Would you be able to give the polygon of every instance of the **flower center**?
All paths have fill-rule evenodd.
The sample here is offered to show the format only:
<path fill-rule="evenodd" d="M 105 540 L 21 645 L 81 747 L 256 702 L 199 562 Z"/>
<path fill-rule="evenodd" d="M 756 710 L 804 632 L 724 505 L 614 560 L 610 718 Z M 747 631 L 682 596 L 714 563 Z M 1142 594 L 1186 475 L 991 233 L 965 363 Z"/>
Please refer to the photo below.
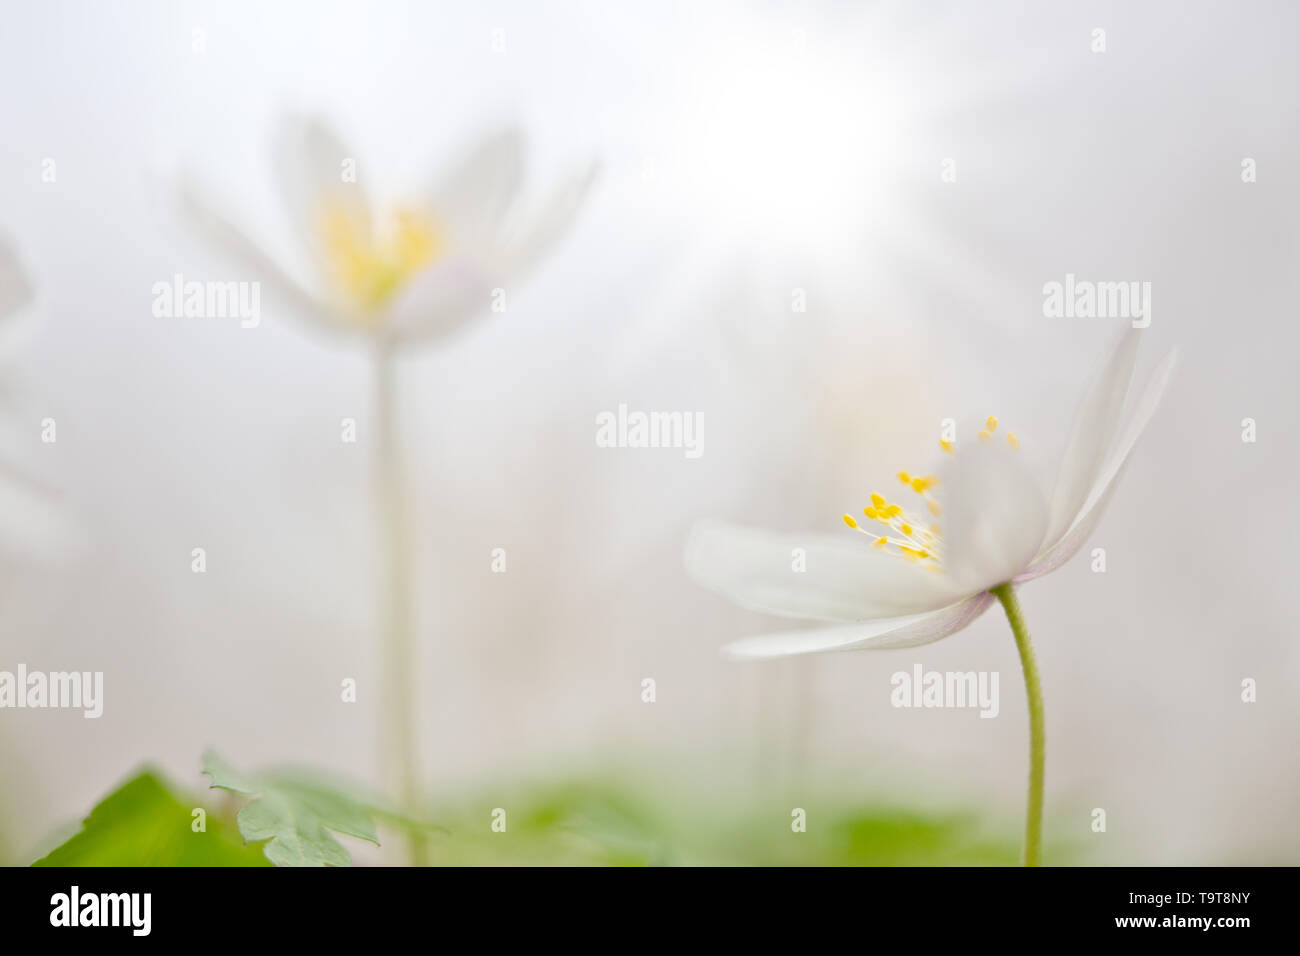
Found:
<path fill-rule="evenodd" d="M 343 207 L 327 205 L 321 218 L 321 230 L 334 277 L 345 296 L 364 311 L 374 311 L 386 304 L 409 279 L 432 262 L 443 251 L 443 238 L 435 222 L 410 210 L 398 208 L 392 216 L 392 228 L 384 234 L 372 237 L 365 234 Z"/>
<path fill-rule="evenodd" d="M 943 550 L 940 524 L 930 522 L 930 518 L 939 518 L 943 508 L 932 490 L 940 483 L 934 475 L 913 475 L 901 470 L 896 476 L 919 500 L 911 511 L 902 504 L 888 501 L 883 495 L 873 492 L 870 496 L 871 504 L 863 509 L 864 517 L 887 529 L 885 533 L 877 534 L 861 526 L 853 515 L 846 513 L 842 517 L 846 525 L 873 539 L 872 547 L 897 555 L 933 570 L 941 570 Z M 992 443 L 998 426 L 997 417 L 989 416 L 977 437 L 983 443 Z M 1019 448 L 1019 438 L 1014 432 L 1006 432 L 1007 445 L 1013 451 Z M 941 437 L 940 448 L 950 454 L 955 446 L 955 441 Z M 923 506 L 927 516 L 919 510 Z"/>

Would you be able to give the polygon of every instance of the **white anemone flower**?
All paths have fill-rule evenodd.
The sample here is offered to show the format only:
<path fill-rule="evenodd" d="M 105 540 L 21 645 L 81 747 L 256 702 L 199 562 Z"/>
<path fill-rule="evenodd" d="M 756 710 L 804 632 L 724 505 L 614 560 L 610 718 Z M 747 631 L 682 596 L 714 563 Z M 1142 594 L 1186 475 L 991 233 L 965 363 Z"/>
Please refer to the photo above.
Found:
<path fill-rule="evenodd" d="M 568 177 L 526 218 L 515 213 L 524 171 L 524 138 L 516 128 L 499 132 L 475 144 L 432 189 L 385 214 L 376 208 L 356 169 L 356 153 L 319 119 L 289 116 L 282 124 L 276 156 L 276 176 L 289 220 L 312 267 L 310 282 L 298 281 L 295 270 L 277 261 L 243 228 L 185 179 L 179 185 L 182 207 L 195 222 L 239 257 L 255 275 L 327 328 L 352 334 L 372 349 L 375 383 L 376 515 L 382 545 L 380 628 L 384 642 L 385 764 L 407 812 L 417 817 L 422 814 L 416 710 L 414 538 L 401 452 L 395 360 L 400 349 L 448 337 L 476 317 L 489 312 L 509 283 L 518 281 L 567 233 L 594 179 L 594 164 Z M 417 865 L 425 861 L 424 840 L 413 834 L 410 857 Z"/>
<path fill-rule="evenodd" d="M 523 277 L 568 231 L 594 178 L 595 165 L 588 165 L 562 182 L 526 217 L 514 214 L 525 168 L 523 135 L 517 128 L 507 128 L 475 143 L 436 184 L 411 201 L 386 210 L 377 208 L 364 177 L 356 174 L 357 153 L 319 118 L 294 115 L 282 119 L 274 156 L 274 173 L 289 223 L 311 268 L 308 282 L 298 279 L 299 271 L 277 260 L 217 203 L 185 177 L 178 186 L 183 210 L 270 286 L 329 329 L 373 337 L 399 346 L 443 338 L 490 309 L 493 291 Z"/>
<path fill-rule="evenodd" d="M 818 652 L 915 647 L 937 641 L 967 627 L 996 601 L 1003 603 L 1017 641 L 1030 698 L 1031 738 L 1030 810 L 1026 838 L 1026 863 L 1039 862 L 1044 743 L 1041 696 L 1032 649 L 1014 588 L 1058 568 L 1077 552 L 1097 526 L 1131 452 L 1158 405 L 1177 360 L 1173 351 L 1158 365 L 1122 431 L 1119 426 L 1137 355 L 1140 330 L 1126 329 L 1085 395 L 1059 465 L 1054 487 L 1046 490 L 1024 459 L 1031 446 L 990 416 L 972 441 L 941 440 L 941 461 L 932 474 L 897 473 L 905 490 L 899 502 L 875 492 L 859 516 L 843 515 L 850 532 L 838 535 L 784 535 L 714 521 L 695 527 L 686 548 L 686 566 L 693 579 L 746 607 L 786 617 L 818 620 L 835 626 L 761 635 L 731 643 L 724 651 L 735 659 L 767 659 Z M 800 572 L 792 567 L 793 549 L 801 549 L 806 559 Z"/>

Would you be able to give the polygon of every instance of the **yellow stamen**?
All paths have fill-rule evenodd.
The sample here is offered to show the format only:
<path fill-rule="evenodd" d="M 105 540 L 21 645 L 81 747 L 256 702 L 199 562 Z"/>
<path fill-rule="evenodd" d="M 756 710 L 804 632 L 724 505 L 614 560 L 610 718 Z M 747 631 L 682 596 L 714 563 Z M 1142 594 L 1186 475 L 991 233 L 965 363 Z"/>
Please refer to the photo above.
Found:
<path fill-rule="evenodd" d="M 911 536 L 913 535 L 913 529 L 911 525 L 905 523 L 900 526 L 900 529 L 904 535 Z"/>
<path fill-rule="evenodd" d="M 978 434 L 978 438 L 981 442 L 986 443 L 990 442 L 992 438 L 992 433 L 987 430 L 981 430 Z"/>
<path fill-rule="evenodd" d="M 857 522 L 850 514 L 843 514 L 843 519 L 846 525 L 851 528 L 855 529 L 859 528 Z"/>
<path fill-rule="evenodd" d="M 1009 446 L 1013 449 L 1018 449 L 1020 444 L 1018 436 L 1014 433 L 1010 432 L 1007 435 L 1007 441 Z"/>
<path fill-rule="evenodd" d="M 931 514 L 936 517 L 941 516 L 942 510 L 940 502 L 931 500 L 928 505 L 928 509 Z"/>
<path fill-rule="evenodd" d="M 908 473 L 904 471 L 900 471 L 897 476 L 900 481 L 904 484 L 911 484 L 912 480 Z"/>
<path fill-rule="evenodd" d="M 393 215 L 393 228 L 388 235 L 381 237 L 369 235 L 342 204 L 328 204 L 321 215 L 320 226 L 326 254 L 332 267 L 336 284 L 353 305 L 368 311 L 377 310 L 388 302 L 398 290 L 439 255 L 443 247 L 442 236 L 432 221 L 409 210 L 400 209 Z"/>
<path fill-rule="evenodd" d="M 873 547 L 882 550 L 886 548 L 888 541 L 886 537 L 882 536 L 876 539 L 873 543 Z"/>
<path fill-rule="evenodd" d="M 883 496 L 877 493 L 872 493 L 870 497 L 873 507 L 878 511 L 884 511 L 887 507 L 887 503 Z"/>
<path fill-rule="evenodd" d="M 991 433 L 997 430 L 998 420 L 995 416 L 989 416 L 986 420 L 986 428 Z"/>
<path fill-rule="evenodd" d="M 948 453 L 952 453 L 954 448 L 954 442 L 942 438 L 939 443 L 942 450 Z"/>

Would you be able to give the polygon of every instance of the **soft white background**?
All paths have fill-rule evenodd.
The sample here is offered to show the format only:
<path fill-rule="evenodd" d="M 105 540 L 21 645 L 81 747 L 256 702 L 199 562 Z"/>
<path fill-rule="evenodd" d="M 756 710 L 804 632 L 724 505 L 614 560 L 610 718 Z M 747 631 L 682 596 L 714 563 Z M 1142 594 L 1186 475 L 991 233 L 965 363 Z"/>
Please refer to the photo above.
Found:
<path fill-rule="evenodd" d="M 742 666 L 718 658 L 725 640 L 782 624 L 731 607 L 685 580 L 680 547 L 693 519 L 719 515 L 783 529 L 833 529 L 900 468 L 925 469 L 941 418 L 995 413 L 1047 460 L 1059 449 L 1082 385 L 1114 329 L 1100 320 L 1043 318 L 1041 286 L 1064 277 L 1152 281 L 1154 308 L 1137 374 L 1178 344 L 1183 366 L 1090 547 L 1107 548 L 1109 573 L 1092 574 L 1085 555 L 1022 592 L 1047 692 L 1049 825 L 1109 862 L 1291 861 L 1300 857 L 1300 657 L 1296 635 L 1297 302 L 1300 250 L 1298 10 L 1286 3 L 1195 4 L 119 3 L 11 4 L 0 46 L 0 228 L 19 248 L 40 294 L 4 356 L 3 453 L 62 491 L 80 543 L 55 555 L 10 541 L 0 577 L 0 668 L 104 670 L 106 713 L 0 711 L 0 811 L 6 845 L 19 858 L 146 760 L 195 789 L 200 750 L 215 745 L 237 766 L 295 760 L 379 783 L 368 373 L 362 350 L 323 335 L 264 289 L 262 325 L 151 317 L 151 284 L 171 278 L 256 280 L 175 216 L 168 177 L 189 168 L 285 252 L 294 249 L 273 186 L 270 141 L 286 109 L 322 112 L 353 142 L 367 183 L 397 198 L 428 185 L 473 136 L 515 120 L 528 132 L 533 197 L 579 162 L 598 157 L 603 175 L 574 231 L 499 314 L 403 364 L 408 446 L 418 492 L 424 753 L 430 787 L 442 793 L 513 776 L 615 765 L 775 801 L 824 781 L 923 806 L 995 807 L 1015 828 L 1023 797 L 1027 734 L 1014 645 L 999 613 L 930 648 Z M 1001 671 L 1002 715 L 891 709 L 888 676 L 918 661 L 931 669 Z M 594 416 L 618 406 L 703 412 L 705 456 L 595 448 Z M 363 440 L 341 444 L 340 418 L 357 417 Z M 341 678 L 360 680 L 360 703 L 339 703 Z M 1108 810 L 1109 833 L 1088 833 L 1090 808 Z M 508 548 L 508 574 L 489 573 L 491 548 Z M 208 574 L 190 574 L 191 548 L 207 548 Z M 40 444 L 39 421 L 57 419 L 58 444 Z M 658 680 L 658 703 L 639 703 L 641 678 Z M 1259 703 L 1239 703 L 1244 677 L 1259 681 Z M 1240 182 L 1242 157 L 1258 161 L 1258 183 Z M 1258 443 L 1239 440 L 1245 416 L 1258 419 Z M 791 314 L 792 289 L 807 290 L 808 313 Z M 1090 53 L 1092 28 L 1106 29 L 1107 52 Z M 943 158 L 956 159 L 957 183 L 940 182 Z M 57 161 L 57 183 L 40 182 L 44 158 Z"/>

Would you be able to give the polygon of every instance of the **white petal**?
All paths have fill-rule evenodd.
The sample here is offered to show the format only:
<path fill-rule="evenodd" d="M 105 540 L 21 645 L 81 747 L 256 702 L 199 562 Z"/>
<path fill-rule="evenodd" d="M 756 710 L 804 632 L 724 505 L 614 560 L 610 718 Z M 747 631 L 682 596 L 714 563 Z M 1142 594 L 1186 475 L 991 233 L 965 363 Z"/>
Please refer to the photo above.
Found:
<path fill-rule="evenodd" d="M 955 590 L 948 576 L 907 561 L 900 556 L 874 550 L 863 536 L 846 528 L 842 535 L 782 534 L 713 521 L 698 523 L 692 530 L 685 553 L 686 570 L 694 580 L 745 607 L 781 616 L 838 622 L 858 621 L 929 611 L 950 605 L 965 595 Z M 797 553 L 802 549 L 804 571 L 795 570 Z"/>
<path fill-rule="evenodd" d="M 531 223 L 516 232 L 505 241 L 502 257 L 506 267 L 514 276 L 527 272 L 565 235 L 574 221 L 598 175 L 598 167 L 593 164 L 573 176 L 555 190 Z"/>
<path fill-rule="evenodd" d="M 84 542 L 80 529 L 76 527 L 66 511 L 62 501 L 43 484 L 32 479 L 8 462 L 0 460 L 0 552 L 18 560 L 52 562 L 68 556 L 82 547 Z"/>
<path fill-rule="evenodd" d="M 13 314 L 30 300 L 32 293 L 31 286 L 16 254 L 7 242 L 0 240 L 0 318 Z"/>
<path fill-rule="evenodd" d="M 434 190 L 431 199 L 431 216 L 449 232 L 455 245 L 481 254 L 495 235 L 522 182 L 524 145 L 522 133 L 516 128 L 508 128 L 483 139 L 455 165 Z"/>
<path fill-rule="evenodd" d="M 1071 558 L 1093 532 L 1103 513 L 1129 455 L 1159 404 L 1177 363 L 1177 352 L 1173 351 L 1165 357 L 1153 373 L 1114 452 L 1089 492 L 1080 516 L 1063 537 L 1044 551 L 1017 580 L 1030 580 L 1055 570 Z"/>
<path fill-rule="evenodd" d="M 735 659 L 767 659 L 801 654 L 864 649 L 888 649 L 912 647 L 935 642 L 966 627 L 981 615 L 996 599 L 985 591 L 946 608 L 921 614 L 875 620 L 855 625 L 762 635 L 741 640 L 724 646 L 723 653 Z"/>
<path fill-rule="evenodd" d="M 291 225 L 326 281 L 333 281 L 333 264 L 326 246 L 325 218 L 327 214 L 344 216 L 361 242 L 370 243 L 373 238 L 370 202 L 363 186 L 363 171 L 358 170 L 354 181 L 344 181 L 344 160 L 357 161 L 357 155 L 319 118 L 295 115 L 281 117 L 274 146 L 273 157 L 276 182 L 283 198 Z"/>
<path fill-rule="evenodd" d="M 1130 326 L 1118 337 L 1107 359 L 1091 384 L 1078 410 L 1061 461 L 1052 498 L 1045 541 L 1054 542 L 1074 523 L 1097 476 L 1106 459 L 1130 384 L 1142 330 Z"/>
<path fill-rule="evenodd" d="M 347 316 L 311 293 L 293 278 L 240 227 L 217 209 L 216 203 L 212 202 L 189 180 L 183 178 L 176 184 L 181 213 L 198 229 L 206 233 L 235 257 L 250 271 L 253 277 L 303 309 L 312 317 L 333 326 L 340 331 L 351 331 L 354 327 Z"/>
<path fill-rule="evenodd" d="M 385 324 L 386 331 L 396 343 L 408 345 L 445 337 L 457 331 L 473 319 L 487 312 L 491 302 L 492 290 L 501 284 L 502 276 L 484 273 L 473 263 L 463 258 L 453 257 L 424 270 L 410 281 L 400 292 L 390 308 Z"/>
<path fill-rule="evenodd" d="M 1025 569 L 1041 547 L 1047 521 L 1047 504 L 1040 486 L 1026 466 L 1020 453 L 999 442 L 984 443 L 962 442 L 939 473 L 939 495 L 943 503 L 942 534 L 943 560 L 946 573 L 964 593 L 973 593 L 1006 582 Z"/>

